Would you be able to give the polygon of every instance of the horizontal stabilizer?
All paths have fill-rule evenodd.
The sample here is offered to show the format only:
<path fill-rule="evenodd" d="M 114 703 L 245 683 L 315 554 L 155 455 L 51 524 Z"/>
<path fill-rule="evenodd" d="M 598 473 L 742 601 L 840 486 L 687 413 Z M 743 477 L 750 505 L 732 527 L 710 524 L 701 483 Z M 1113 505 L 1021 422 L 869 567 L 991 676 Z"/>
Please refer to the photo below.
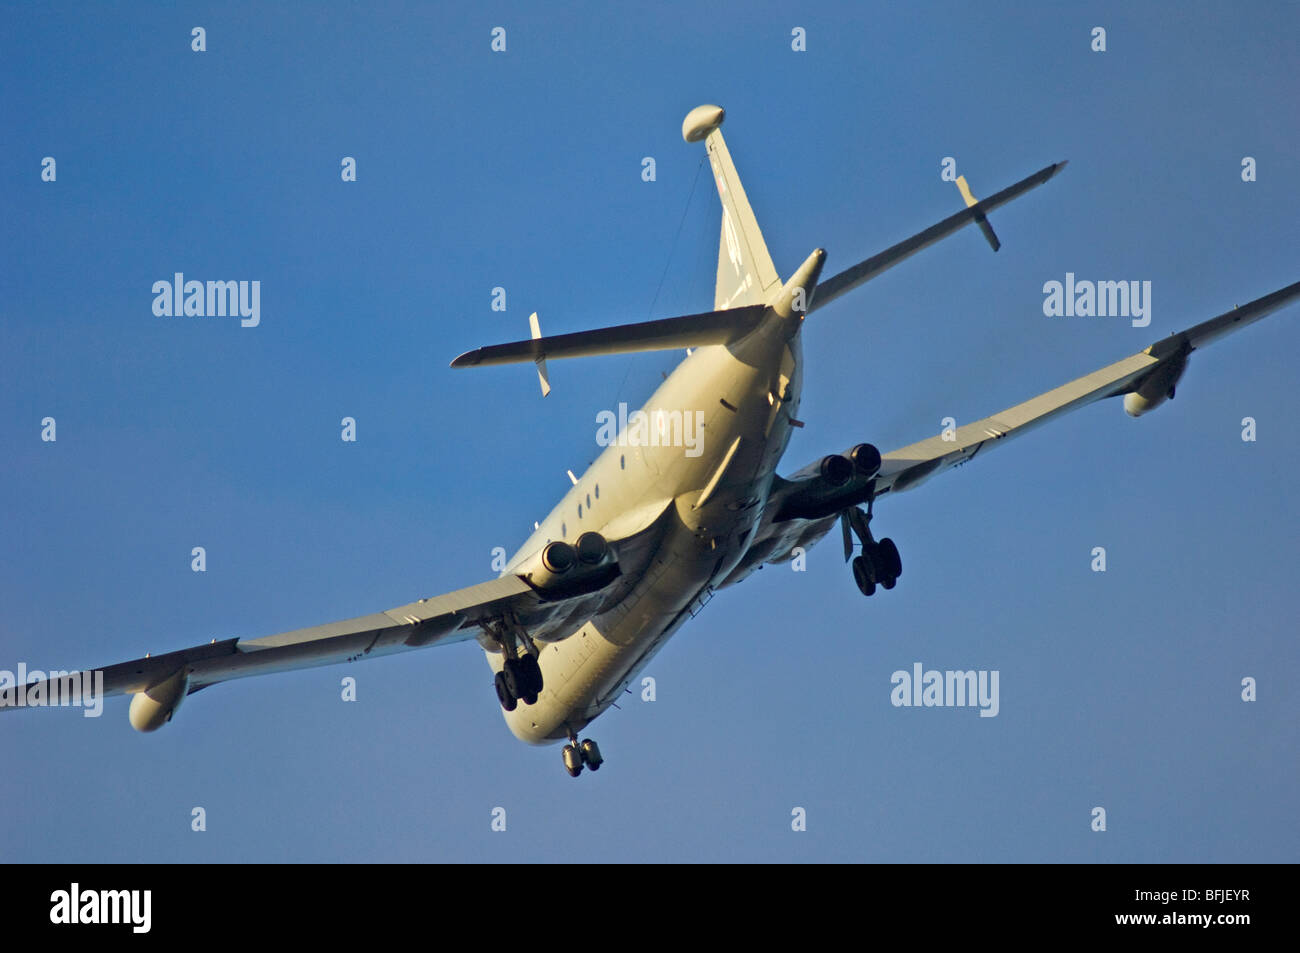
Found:
<path fill-rule="evenodd" d="M 765 305 L 752 305 L 745 307 L 537 338 L 475 349 L 459 356 L 451 364 L 452 368 L 534 362 L 545 360 L 682 348 L 731 343 L 756 329 L 763 317 Z"/>
<path fill-rule="evenodd" d="M 1067 162 L 1063 161 L 1046 167 L 982 201 L 974 201 L 967 187 L 963 189 L 964 179 L 959 185 L 967 204 L 966 208 L 923 231 L 819 283 L 810 310 L 821 308 L 891 267 L 971 223 L 976 222 L 995 251 L 1001 246 L 987 222 L 988 213 L 1051 179 L 1065 166 Z"/>

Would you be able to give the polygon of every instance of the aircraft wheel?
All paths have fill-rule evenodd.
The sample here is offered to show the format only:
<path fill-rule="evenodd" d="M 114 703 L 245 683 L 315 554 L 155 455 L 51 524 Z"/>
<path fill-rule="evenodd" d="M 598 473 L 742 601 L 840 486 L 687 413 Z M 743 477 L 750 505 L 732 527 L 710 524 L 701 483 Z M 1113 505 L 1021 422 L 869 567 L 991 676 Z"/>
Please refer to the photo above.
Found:
<path fill-rule="evenodd" d="M 885 569 L 885 575 L 896 579 L 901 576 L 901 558 L 898 550 L 892 539 L 887 538 L 880 540 L 879 547 L 880 562 Z"/>
<path fill-rule="evenodd" d="M 597 771 L 603 762 L 603 758 L 595 741 L 591 739 L 584 739 L 581 744 L 580 749 L 583 762 L 593 771 Z"/>
<path fill-rule="evenodd" d="M 520 660 L 507 658 L 502 669 L 506 686 L 513 697 L 520 698 L 526 695 L 528 686 L 525 672 L 520 664 Z"/>
<path fill-rule="evenodd" d="M 865 556 L 856 556 L 851 563 L 855 582 L 863 596 L 870 596 L 874 594 L 876 589 L 875 583 L 871 576 L 871 569 Z"/>
<path fill-rule="evenodd" d="M 575 778 L 579 776 L 583 767 L 583 762 L 582 755 L 578 747 L 572 744 L 566 744 L 563 749 L 562 754 L 565 768 L 571 777 Z"/>
<path fill-rule="evenodd" d="M 517 706 L 517 700 L 510 691 L 504 671 L 497 673 L 494 680 L 496 692 L 500 703 L 505 711 L 509 712 L 514 710 Z"/>
<path fill-rule="evenodd" d="M 533 697 L 534 701 L 528 704 L 535 703 L 535 698 L 543 689 L 543 677 L 538 658 L 531 654 L 526 654 L 519 658 L 519 669 L 527 689 L 525 696 Z"/>
<path fill-rule="evenodd" d="M 885 578 L 881 581 L 881 585 L 887 590 L 892 590 L 895 586 L 897 581 L 895 577 L 890 576 Z"/>

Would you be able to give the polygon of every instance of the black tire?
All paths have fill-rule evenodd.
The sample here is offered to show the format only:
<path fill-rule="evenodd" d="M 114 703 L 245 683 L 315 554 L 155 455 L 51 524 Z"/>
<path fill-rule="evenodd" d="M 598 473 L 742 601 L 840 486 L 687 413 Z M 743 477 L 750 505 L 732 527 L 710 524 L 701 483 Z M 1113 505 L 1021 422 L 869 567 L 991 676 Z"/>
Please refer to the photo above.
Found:
<path fill-rule="evenodd" d="M 526 676 L 518 659 L 506 659 L 502 670 L 506 686 L 512 696 L 518 699 L 529 693 Z"/>
<path fill-rule="evenodd" d="M 892 590 L 896 584 L 896 578 L 891 576 L 882 580 L 881 584 L 885 590 Z"/>
<path fill-rule="evenodd" d="M 879 543 L 880 560 L 885 570 L 885 574 L 895 580 L 901 576 L 902 567 L 900 554 L 892 539 L 884 538 Z"/>
<path fill-rule="evenodd" d="M 528 704 L 534 704 L 536 696 L 540 695 L 543 688 L 543 676 L 537 657 L 531 654 L 526 654 L 519 659 L 519 671 L 523 679 L 526 696 L 531 696 L 535 699 Z"/>
<path fill-rule="evenodd" d="M 499 701 L 505 711 L 509 712 L 514 710 L 517 706 L 517 699 L 510 693 L 504 672 L 498 672 L 494 678 L 496 692 Z"/>
<path fill-rule="evenodd" d="M 870 596 L 874 594 L 876 587 L 871 575 L 871 569 L 869 560 L 863 556 L 853 558 L 852 565 L 854 580 L 860 591 L 865 596 Z"/>
<path fill-rule="evenodd" d="M 868 570 L 865 565 L 865 559 L 861 556 L 855 556 L 852 560 L 851 567 L 855 583 L 861 591 L 869 580 Z"/>

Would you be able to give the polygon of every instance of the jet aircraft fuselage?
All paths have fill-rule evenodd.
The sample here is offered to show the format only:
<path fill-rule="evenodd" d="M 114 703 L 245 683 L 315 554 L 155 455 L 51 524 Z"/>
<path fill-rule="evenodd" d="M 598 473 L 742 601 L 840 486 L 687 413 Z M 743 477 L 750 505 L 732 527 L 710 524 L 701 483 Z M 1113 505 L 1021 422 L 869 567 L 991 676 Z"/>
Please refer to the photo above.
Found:
<path fill-rule="evenodd" d="M 741 560 L 764 511 L 773 477 L 796 422 L 802 383 L 801 314 L 787 319 L 770 310 L 760 327 L 733 345 L 697 347 L 667 378 L 641 409 L 651 430 L 661 429 L 649 446 L 609 444 L 510 561 L 505 573 L 514 572 L 552 539 L 572 539 L 587 529 L 616 540 L 627 533 L 629 514 L 658 519 L 649 556 L 622 570 L 637 577 L 620 600 L 566 632 L 557 632 L 538 655 L 547 689 L 534 704 L 503 713 L 512 732 L 523 741 L 540 744 L 562 739 L 584 727 L 606 709 L 684 621 L 692 616 Z M 690 456 L 674 437 L 672 421 L 703 411 L 699 456 Z M 499 672 L 505 659 L 501 651 L 486 650 L 491 666 Z"/>

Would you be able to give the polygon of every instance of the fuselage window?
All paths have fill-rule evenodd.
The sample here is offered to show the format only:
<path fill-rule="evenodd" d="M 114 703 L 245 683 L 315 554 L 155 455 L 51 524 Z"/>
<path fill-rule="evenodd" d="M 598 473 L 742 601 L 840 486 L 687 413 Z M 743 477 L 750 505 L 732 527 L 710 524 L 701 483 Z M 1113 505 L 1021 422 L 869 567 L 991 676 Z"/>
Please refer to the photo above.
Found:
<path fill-rule="evenodd" d="M 625 455 L 620 455 L 620 469 L 625 469 Z"/>
<path fill-rule="evenodd" d="M 582 504 L 580 503 L 577 508 L 577 514 L 579 519 L 583 518 L 582 517 Z"/>
<path fill-rule="evenodd" d="M 591 497 L 589 493 L 586 498 L 586 504 L 588 508 L 589 510 L 591 506 Z"/>
<path fill-rule="evenodd" d="M 595 497 L 598 501 L 599 497 L 599 485 L 595 483 L 594 491 L 595 489 Z"/>

